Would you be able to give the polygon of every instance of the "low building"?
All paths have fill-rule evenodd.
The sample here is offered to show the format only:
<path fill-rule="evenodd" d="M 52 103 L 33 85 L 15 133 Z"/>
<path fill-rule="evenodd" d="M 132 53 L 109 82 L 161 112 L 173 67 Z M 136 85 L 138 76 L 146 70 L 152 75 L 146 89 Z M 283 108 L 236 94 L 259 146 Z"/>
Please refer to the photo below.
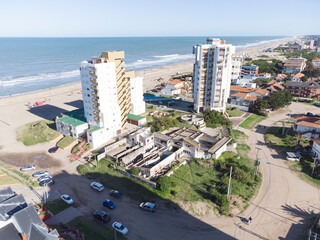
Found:
<path fill-rule="evenodd" d="M 62 117 L 57 117 L 56 120 L 56 129 L 64 135 L 69 135 L 75 138 L 79 138 L 80 137 L 86 133 L 89 127 L 89 126 L 84 116 L 84 109 L 82 108 L 83 109 L 78 109 L 73 111 L 67 112 L 62 114 Z"/>
<path fill-rule="evenodd" d="M 311 149 L 312 156 L 317 158 L 317 161 L 319 164 L 320 160 L 320 140 L 318 139 L 314 139 L 313 143 L 312 150 Z"/>
<path fill-rule="evenodd" d="M 44 224 L 34 206 L 27 204 L 23 196 L 12 191 L 11 186 L 6 188 L 0 189 L 0 239 L 7 240 L 57 240 L 61 239 L 57 230 L 48 229 L 46 225 Z"/>
<path fill-rule="evenodd" d="M 255 76 L 258 78 L 263 78 L 270 79 L 271 77 L 271 73 L 260 73 Z"/>
<path fill-rule="evenodd" d="M 241 71 L 241 77 L 246 76 L 253 76 L 258 75 L 259 71 L 259 67 L 257 66 L 242 66 Z"/>
<path fill-rule="evenodd" d="M 177 95 L 181 94 L 182 88 L 184 86 L 184 82 L 178 79 L 173 79 L 175 80 L 172 80 L 165 82 L 165 88 L 163 90 L 163 94 L 171 96 Z"/>
<path fill-rule="evenodd" d="M 320 84 L 317 82 L 299 82 L 287 81 L 284 85 L 286 90 L 289 90 L 292 96 L 297 97 L 305 97 L 303 98 L 310 97 L 317 97 L 320 93 Z"/>
<path fill-rule="evenodd" d="M 320 68 L 320 59 L 318 58 L 316 58 L 312 60 L 312 63 L 315 68 Z"/>
<path fill-rule="evenodd" d="M 287 157 L 285 158 L 289 161 L 299 161 L 301 157 L 302 156 L 298 153 L 291 152 L 287 152 Z"/>
<path fill-rule="evenodd" d="M 245 76 L 242 78 L 234 79 L 233 81 L 233 85 L 236 86 L 238 86 L 248 88 L 256 88 L 257 86 L 257 85 L 254 81 L 253 83 L 254 79 L 255 78 Z"/>
<path fill-rule="evenodd" d="M 300 73 L 295 74 L 292 79 L 292 81 L 296 82 L 300 82 L 303 80 L 301 80 L 305 75 L 303 73 L 299 72 Z"/>
<path fill-rule="evenodd" d="M 151 134 L 151 130 L 150 127 L 146 127 L 148 128 L 142 128 L 133 133 L 128 136 L 129 145 L 132 146 L 138 145 L 141 146 L 148 146 L 148 148 L 152 148 L 154 145 L 154 137 L 152 132 Z"/>
<path fill-rule="evenodd" d="M 282 82 L 288 79 L 288 76 L 285 74 L 278 74 L 276 78 L 275 76 L 275 80 L 279 81 L 277 82 Z"/>
<path fill-rule="evenodd" d="M 146 117 L 144 117 L 137 115 L 131 114 L 127 114 L 127 122 L 134 125 L 141 127 L 145 125 L 146 123 Z"/>
<path fill-rule="evenodd" d="M 255 88 L 255 89 L 236 86 L 231 86 L 230 91 L 231 89 L 229 101 L 229 105 L 232 107 L 236 107 L 241 110 L 244 111 L 248 111 L 250 106 L 256 102 L 258 98 L 262 98 L 262 99 L 268 96 L 269 95 L 269 91 L 265 89 Z"/>
<path fill-rule="evenodd" d="M 306 59 L 304 58 L 290 58 L 284 63 L 283 68 L 283 72 L 288 73 L 298 73 L 303 71 L 306 66 Z"/>
<path fill-rule="evenodd" d="M 268 82 L 266 87 L 265 89 L 271 92 L 283 91 L 286 88 L 277 82 L 278 81 L 273 80 L 269 82 L 269 84 Z"/>
<path fill-rule="evenodd" d="M 302 137 L 310 139 L 310 138 L 314 138 L 319 139 L 320 131 L 320 117 L 301 116 L 299 117 L 295 117 L 294 120 L 294 130 L 300 133 L 298 138 L 302 138 Z"/>

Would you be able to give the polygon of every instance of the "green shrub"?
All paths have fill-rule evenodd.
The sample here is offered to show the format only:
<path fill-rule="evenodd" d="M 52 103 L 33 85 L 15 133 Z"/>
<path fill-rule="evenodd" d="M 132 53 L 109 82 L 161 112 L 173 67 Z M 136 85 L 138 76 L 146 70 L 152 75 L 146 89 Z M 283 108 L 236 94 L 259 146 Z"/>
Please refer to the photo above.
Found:
<path fill-rule="evenodd" d="M 140 172 L 139 169 L 134 167 L 135 168 L 132 168 L 128 171 L 132 174 L 135 175 L 139 175 Z"/>
<path fill-rule="evenodd" d="M 166 194 L 170 192 L 176 185 L 170 178 L 171 177 L 163 176 L 165 177 L 160 177 L 157 183 L 157 189 Z"/>

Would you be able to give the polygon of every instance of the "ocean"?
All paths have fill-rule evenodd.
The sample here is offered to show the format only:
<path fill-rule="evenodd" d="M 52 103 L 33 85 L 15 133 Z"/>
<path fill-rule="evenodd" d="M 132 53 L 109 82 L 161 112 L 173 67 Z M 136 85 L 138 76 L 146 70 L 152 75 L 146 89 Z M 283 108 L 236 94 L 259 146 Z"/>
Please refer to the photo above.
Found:
<path fill-rule="evenodd" d="M 0 97 L 10 96 L 42 90 L 60 86 L 80 81 L 80 74 L 79 69 L 81 61 L 90 59 L 94 56 L 100 56 L 102 51 L 121 50 L 125 50 L 125 68 L 128 70 L 139 70 L 162 66 L 186 61 L 193 60 L 192 47 L 197 44 L 205 43 L 207 37 L 125 37 L 117 38 L 112 38 L 0 38 Z M 252 47 L 281 39 L 286 37 L 273 36 L 255 37 L 223 37 L 217 37 L 223 39 L 229 43 L 234 45 L 239 49 Z"/>

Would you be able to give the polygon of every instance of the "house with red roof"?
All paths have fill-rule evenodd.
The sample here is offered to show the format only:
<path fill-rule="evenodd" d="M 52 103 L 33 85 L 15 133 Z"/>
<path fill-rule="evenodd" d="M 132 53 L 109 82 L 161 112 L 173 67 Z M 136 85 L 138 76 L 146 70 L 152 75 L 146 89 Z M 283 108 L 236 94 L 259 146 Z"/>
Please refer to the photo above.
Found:
<path fill-rule="evenodd" d="M 301 79 L 306 75 L 300 72 L 296 74 L 295 74 L 292 79 L 292 81 L 297 82 L 301 82 L 302 80 Z"/>
<path fill-rule="evenodd" d="M 178 94 L 180 94 L 184 85 L 184 82 L 178 79 L 173 79 L 175 80 L 172 80 L 165 82 L 165 88 L 163 90 L 163 94 L 171 96 Z"/>
<path fill-rule="evenodd" d="M 298 132 L 299 132 L 299 138 L 304 137 L 310 139 L 310 138 L 314 138 L 319 139 L 320 131 L 320 117 L 303 116 L 299 116 L 294 118 L 294 130 Z"/>
<path fill-rule="evenodd" d="M 320 59 L 318 58 L 316 58 L 312 60 L 312 63 L 315 68 L 320 68 Z"/>
<path fill-rule="evenodd" d="M 230 95 L 229 102 L 232 107 L 236 107 L 241 110 L 246 111 L 248 111 L 250 106 L 256 102 L 258 98 L 264 98 L 269 95 L 269 91 L 264 89 L 254 88 L 248 88 L 237 86 L 231 86 L 230 89 Z"/>

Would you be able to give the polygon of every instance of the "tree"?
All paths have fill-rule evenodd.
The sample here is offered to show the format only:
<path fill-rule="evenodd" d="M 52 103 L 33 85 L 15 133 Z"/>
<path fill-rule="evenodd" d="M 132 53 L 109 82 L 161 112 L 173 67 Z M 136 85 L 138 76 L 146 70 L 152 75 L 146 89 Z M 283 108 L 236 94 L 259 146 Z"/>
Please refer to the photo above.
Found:
<path fill-rule="evenodd" d="M 207 126 L 209 127 L 213 127 L 214 128 L 220 126 L 224 126 L 228 128 L 232 126 L 232 122 L 228 119 L 225 117 L 223 113 L 215 110 L 206 109 L 203 114 L 204 118 L 204 122 L 205 121 Z"/>
<path fill-rule="evenodd" d="M 175 187 L 176 185 L 171 179 L 171 178 L 167 176 L 163 176 L 162 178 L 161 176 L 157 182 L 157 189 L 164 193 L 169 193 L 171 189 Z"/>

